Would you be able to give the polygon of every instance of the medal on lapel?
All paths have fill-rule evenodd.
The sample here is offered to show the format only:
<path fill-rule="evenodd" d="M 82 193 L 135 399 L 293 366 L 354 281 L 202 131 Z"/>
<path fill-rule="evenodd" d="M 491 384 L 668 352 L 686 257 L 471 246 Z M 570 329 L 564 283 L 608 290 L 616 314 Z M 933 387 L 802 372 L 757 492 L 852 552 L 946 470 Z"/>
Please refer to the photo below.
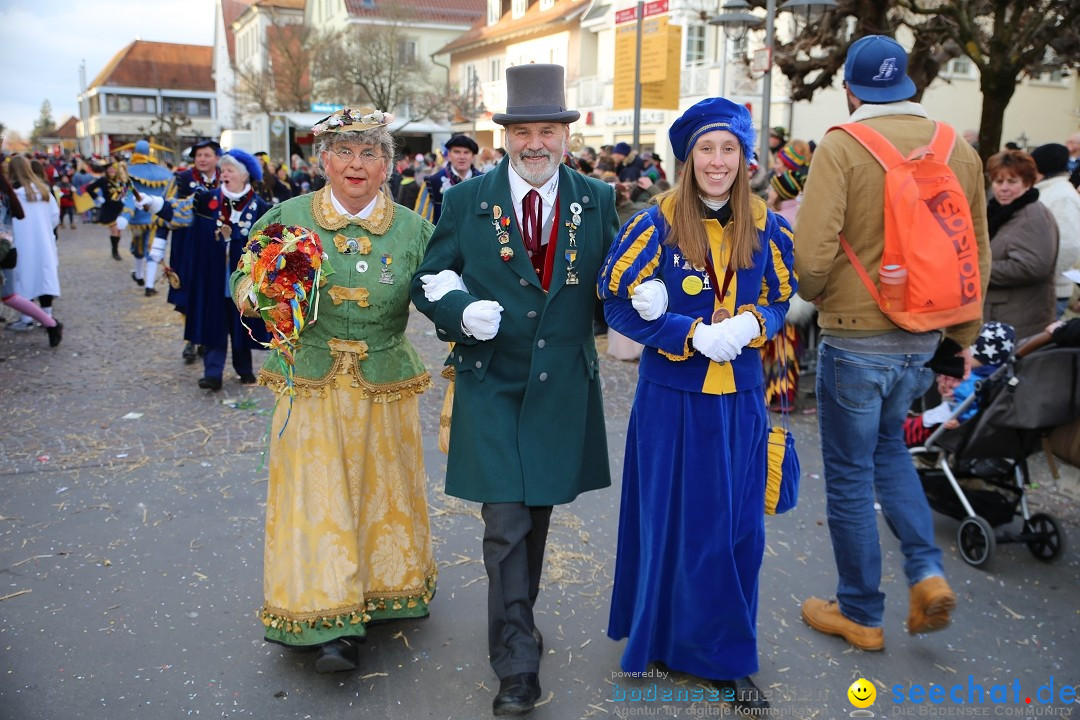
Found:
<path fill-rule="evenodd" d="M 577 251 L 576 249 L 567 249 L 565 252 L 565 257 L 568 262 L 566 284 L 569 285 L 575 285 L 579 284 L 579 278 L 576 269 L 573 264 L 576 259 Z"/>
<path fill-rule="evenodd" d="M 570 203 L 570 209 L 572 217 L 570 222 L 564 223 L 568 229 L 569 247 L 564 254 L 567 261 L 567 275 L 565 285 L 579 285 L 579 277 L 574 264 L 576 260 L 577 252 L 576 232 L 581 222 L 581 218 L 582 206 L 576 202 Z"/>
<path fill-rule="evenodd" d="M 513 249 L 508 246 L 504 246 L 500 248 L 500 257 L 504 262 L 508 262 L 514 255 Z"/>
<path fill-rule="evenodd" d="M 492 209 L 492 213 L 493 217 L 492 224 L 495 228 L 497 233 L 497 239 L 500 245 L 507 245 L 510 240 L 509 228 L 511 221 L 510 216 L 504 216 L 500 206 L 494 205 Z M 504 261 L 512 257 L 512 251 L 509 257 L 503 253 L 501 248 L 500 253 Z"/>
<path fill-rule="evenodd" d="M 394 278 L 391 272 L 390 267 L 392 263 L 392 256 L 389 254 L 383 254 L 381 257 L 382 268 L 379 283 L 383 284 L 394 285 Z"/>
<path fill-rule="evenodd" d="M 715 324 L 719 323 L 731 317 L 731 313 L 725 308 L 721 307 L 715 311 L 712 315 L 712 323 Z"/>

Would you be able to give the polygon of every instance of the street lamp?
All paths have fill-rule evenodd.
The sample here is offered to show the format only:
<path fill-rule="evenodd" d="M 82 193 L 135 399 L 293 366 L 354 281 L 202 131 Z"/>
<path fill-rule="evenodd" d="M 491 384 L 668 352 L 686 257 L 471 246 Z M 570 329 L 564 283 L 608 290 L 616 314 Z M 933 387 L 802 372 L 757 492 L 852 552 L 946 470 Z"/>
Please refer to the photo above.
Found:
<path fill-rule="evenodd" d="M 768 162 L 769 152 L 768 142 L 771 107 L 771 80 L 775 17 L 778 10 L 791 12 L 798 18 L 804 18 L 806 23 L 814 22 L 826 11 L 836 6 L 835 0 L 788 0 L 777 7 L 777 0 L 767 0 L 765 23 L 765 47 L 767 58 L 763 78 L 763 88 L 759 158 L 759 164 Z M 750 30 L 759 27 L 761 23 L 761 18 L 749 12 L 750 4 L 744 0 L 732 0 L 723 6 L 724 12 L 709 20 L 710 24 L 719 26 L 736 37 L 740 37 Z"/>

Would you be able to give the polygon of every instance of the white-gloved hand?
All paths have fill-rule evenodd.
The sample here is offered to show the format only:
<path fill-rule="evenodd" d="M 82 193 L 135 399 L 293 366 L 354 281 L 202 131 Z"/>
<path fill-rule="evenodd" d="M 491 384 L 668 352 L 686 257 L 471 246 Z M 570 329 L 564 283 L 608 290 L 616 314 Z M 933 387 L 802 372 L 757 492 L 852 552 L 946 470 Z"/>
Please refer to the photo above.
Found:
<path fill-rule="evenodd" d="M 161 196 L 146 194 L 142 194 L 141 197 L 137 204 L 145 210 L 152 214 L 156 215 L 163 207 L 164 203 L 164 198 Z"/>
<path fill-rule="evenodd" d="M 720 325 L 708 325 L 699 323 L 691 340 L 693 347 L 714 362 L 727 362 L 737 356 L 738 352 L 732 353 L 723 345 L 724 334 L 720 329 Z"/>
<path fill-rule="evenodd" d="M 427 275 L 421 276 L 425 298 L 431 302 L 437 302 L 450 291 L 458 290 L 468 292 L 462 278 L 455 272 L 451 270 L 445 270 L 433 275 Z"/>
<path fill-rule="evenodd" d="M 727 333 L 732 342 L 737 345 L 740 351 L 761 334 L 762 328 L 756 316 L 750 312 L 742 312 L 720 323 Z"/>
<path fill-rule="evenodd" d="M 753 313 L 741 313 L 716 325 L 698 325 L 692 340 L 694 347 L 715 362 L 729 362 L 735 359 L 746 345 L 760 335 L 760 325 Z"/>
<path fill-rule="evenodd" d="M 125 216 L 121 215 L 116 218 L 115 223 L 116 226 L 119 231 L 123 231 L 128 227 L 129 223 L 128 219 Z"/>
<path fill-rule="evenodd" d="M 503 308 L 498 302 L 487 300 L 481 300 L 472 303 L 465 307 L 462 316 L 462 328 L 469 335 L 479 340 L 489 340 L 495 337 L 499 329 Z"/>
<path fill-rule="evenodd" d="M 666 310 L 668 306 L 668 295 L 664 283 L 659 280 L 650 280 L 640 284 L 634 288 L 631 300 L 632 306 L 645 321 L 652 321 L 658 319 Z"/>

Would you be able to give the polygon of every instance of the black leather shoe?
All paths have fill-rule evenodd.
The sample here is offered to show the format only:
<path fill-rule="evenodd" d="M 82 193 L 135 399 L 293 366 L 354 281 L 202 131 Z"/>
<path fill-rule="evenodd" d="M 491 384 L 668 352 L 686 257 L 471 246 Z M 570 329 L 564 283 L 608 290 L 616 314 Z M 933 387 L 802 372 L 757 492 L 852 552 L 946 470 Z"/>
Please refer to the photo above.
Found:
<path fill-rule="evenodd" d="M 721 690 L 721 699 L 733 706 L 737 712 L 745 711 L 751 715 L 761 715 L 762 711 L 770 709 L 770 705 L 764 694 L 753 682 L 748 675 L 732 680 L 725 680 L 715 681 L 716 686 Z"/>
<path fill-rule="evenodd" d="M 115 261 L 121 261 L 122 259 L 118 251 L 114 249 L 111 256 Z"/>
<path fill-rule="evenodd" d="M 197 354 L 195 346 L 193 343 L 187 342 L 182 352 L 182 357 L 186 365 L 187 364 L 193 364 L 197 358 Z"/>
<path fill-rule="evenodd" d="M 247 384 L 254 384 L 258 381 L 254 374 L 247 373 L 249 374 L 241 374 L 239 377 L 241 384 L 249 385 Z"/>
<path fill-rule="evenodd" d="M 63 325 L 58 320 L 55 326 L 46 328 L 48 338 L 49 346 L 53 348 L 57 347 L 60 343 L 62 339 L 62 333 Z"/>
<path fill-rule="evenodd" d="M 204 377 L 198 381 L 198 387 L 202 389 L 206 389 L 214 391 L 219 391 L 222 387 L 222 378 Z"/>
<path fill-rule="evenodd" d="M 134 271 L 131 272 L 131 277 L 136 284 L 140 286 L 144 286 L 144 280 L 137 277 Z"/>
<path fill-rule="evenodd" d="M 358 666 L 359 640 L 352 638 L 340 638 L 324 644 L 319 647 L 315 663 L 316 673 L 330 673 L 355 670 Z"/>
<path fill-rule="evenodd" d="M 153 288 L 145 288 L 144 294 L 148 297 L 153 296 L 158 294 L 157 290 Z"/>
<path fill-rule="evenodd" d="M 541 691 L 537 673 L 522 673 L 501 679 L 499 691 L 493 702 L 493 715 L 500 716 L 522 715 L 531 711 L 535 706 L 541 695 Z"/>

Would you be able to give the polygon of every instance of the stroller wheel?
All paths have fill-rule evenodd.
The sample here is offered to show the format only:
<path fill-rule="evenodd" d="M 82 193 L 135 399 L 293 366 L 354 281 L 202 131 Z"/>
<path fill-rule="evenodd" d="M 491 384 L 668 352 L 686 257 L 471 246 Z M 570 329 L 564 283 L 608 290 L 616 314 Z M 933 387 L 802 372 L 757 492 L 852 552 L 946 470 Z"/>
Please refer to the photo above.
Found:
<path fill-rule="evenodd" d="M 1025 534 L 1037 536 L 1027 542 L 1027 546 L 1034 556 L 1041 561 L 1048 562 L 1055 560 L 1062 554 L 1065 548 L 1065 537 L 1064 530 L 1051 515 L 1043 513 L 1035 513 L 1025 524 Z"/>
<path fill-rule="evenodd" d="M 958 530 L 958 547 L 963 560 L 974 567 L 986 567 L 995 552 L 996 540 L 994 532 L 991 526 L 984 518 L 977 516 L 963 518 Z"/>

